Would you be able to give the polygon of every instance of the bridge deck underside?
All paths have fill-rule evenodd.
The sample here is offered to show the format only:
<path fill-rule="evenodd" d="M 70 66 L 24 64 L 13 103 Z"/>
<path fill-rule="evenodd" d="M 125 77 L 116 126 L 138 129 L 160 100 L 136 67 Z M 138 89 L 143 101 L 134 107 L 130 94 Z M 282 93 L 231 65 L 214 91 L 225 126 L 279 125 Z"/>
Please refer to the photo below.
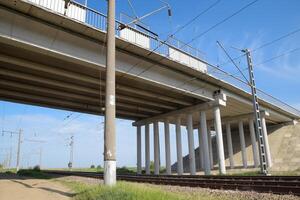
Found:
<path fill-rule="evenodd" d="M 0 43 L 0 99 L 10 101 L 53 108 L 69 110 L 100 115 L 103 115 L 105 102 L 105 72 L 104 68 L 94 68 L 63 60 L 40 54 L 19 48 Z M 138 79 L 117 72 L 116 107 L 117 105 L 117 117 L 122 118 L 136 120 L 147 118 L 203 102 L 202 100 L 185 95 L 183 92 L 162 88 Z M 229 97 L 227 102 L 227 106 L 221 109 L 222 117 L 231 117 L 249 113 L 251 112 L 251 105 L 244 104 L 234 99 Z M 282 121 L 282 119 L 271 116 L 268 121 L 274 123 Z M 212 113 L 207 111 L 207 120 L 213 120 Z M 197 114 L 194 115 L 194 123 L 198 122 L 199 118 Z M 184 118 L 182 123 L 185 124 Z"/>

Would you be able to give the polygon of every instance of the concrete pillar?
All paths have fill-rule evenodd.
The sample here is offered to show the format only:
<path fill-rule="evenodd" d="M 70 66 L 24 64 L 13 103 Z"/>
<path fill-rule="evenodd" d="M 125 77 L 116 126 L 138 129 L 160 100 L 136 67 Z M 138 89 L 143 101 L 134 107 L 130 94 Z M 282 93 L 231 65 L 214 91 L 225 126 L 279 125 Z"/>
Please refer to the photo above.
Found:
<path fill-rule="evenodd" d="M 201 111 L 200 114 L 200 130 L 199 135 L 201 135 L 201 139 L 202 143 L 201 142 L 203 153 L 203 166 L 205 175 L 210 175 L 211 173 L 211 165 L 209 151 L 208 137 L 207 130 L 207 126 L 206 115 L 205 111 Z"/>
<path fill-rule="evenodd" d="M 234 167 L 233 151 L 232 142 L 231 130 L 231 126 L 230 123 L 226 123 L 226 132 L 227 140 L 228 152 L 229 156 L 230 168 L 233 169 Z"/>
<path fill-rule="evenodd" d="M 249 122 L 249 128 L 251 140 L 252 145 L 252 149 L 253 155 L 254 165 L 256 168 L 259 167 L 258 149 L 257 146 L 256 138 L 255 134 L 254 123 L 252 119 L 250 119 Z"/>
<path fill-rule="evenodd" d="M 188 139 L 189 155 L 189 161 L 190 173 L 191 175 L 195 175 L 196 173 L 195 164 L 195 160 L 194 143 L 193 126 L 192 114 L 188 114 L 187 117 L 187 127 Z"/>
<path fill-rule="evenodd" d="M 239 124 L 239 131 L 240 141 L 241 149 L 242 157 L 243 167 L 246 168 L 247 168 L 247 156 L 245 143 L 244 130 L 243 125 L 243 121 L 239 121 L 238 126 Z"/>
<path fill-rule="evenodd" d="M 204 161 L 203 148 L 203 144 L 202 140 L 200 123 L 199 124 L 198 130 L 198 134 L 199 150 L 199 159 L 200 163 L 199 167 L 200 165 L 200 170 L 203 170 L 204 168 Z"/>
<path fill-rule="evenodd" d="M 141 146 L 141 126 L 137 126 L 137 174 L 141 174 L 142 172 L 142 161 Z"/>
<path fill-rule="evenodd" d="M 272 165 L 272 160 L 271 155 L 270 148 L 268 140 L 268 135 L 267 131 L 266 124 L 265 116 L 262 116 L 261 118 L 262 122 L 263 134 L 264 141 L 266 154 L 267 159 L 267 163 L 268 167 L 271 167 Z"/>
<path fill-rule="evenodd" d="M 213 159 L 213 152 L 212 143 L 211 130 L 210 126 L 208 126 L 207 131 L 208 144 L 209 148 L 209 157 L 210 163 L 210 167 L 212 170 L 214 166 Z"/>
<path fill-rule="evenodd" d="M 159 174 L 159 125 L 157 120 L 155 123 L 154 121 L 154 174 L 157 175 Z"/>
<path fill-rule="evenodd" d="M 222 130 L 221 117 L 220 112 L 220 108 L 218 107 L 214 107 L 213 110 L 215 122 L 215 125 L 216 137 L 218 148 L 219 172 L 221 174 L 226 174 L 225 162 L 224 151 L 223 141 Z"/>
<path fill-rule="evenodd" d="M 165 140 L 165 151 L 166 167 L 166 171 L 167 175 L 171 175 L 171 158 L 170 141 L 170 136 L 169 125 L 169 121 L 167 120 L 165 120 L 164 124 Z"/>
<path fill-rule="evenodd" d="M 177 171 L 178 175 L 182 175 L 183 173 L 183 163 L 182 150 L 181 133 L 181 119 L 182 118 L 178 117 L 176 119 L 176 141 L 177 157 Z"/>
<path fill-rule="evenodd" d="M 150 174 L 150 138 L 149 131 L 150 133 L 149 128 L 149 124 L 146 124 L 145 127 L 145 168 L 146 174 Z"/>

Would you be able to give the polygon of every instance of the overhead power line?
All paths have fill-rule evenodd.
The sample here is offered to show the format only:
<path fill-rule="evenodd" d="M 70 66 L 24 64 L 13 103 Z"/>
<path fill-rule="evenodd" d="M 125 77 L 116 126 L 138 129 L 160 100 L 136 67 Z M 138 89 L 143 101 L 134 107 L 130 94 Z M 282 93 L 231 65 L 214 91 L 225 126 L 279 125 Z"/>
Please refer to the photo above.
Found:
<path fill-rule="evenodd" d="M 258 63 L 259 64 L 254 65 L 257 66 L 270 62 L 279 58 L 293 53 L 300 50 L 300 48 L 296 48 L 291 50 L 290 50 L 282 53 L 273 57 L 270 58 Z"/>
<path fill-rule="evenodd" d="M 164 44 L 166 44 L 167 41 L 175 35 L 184 29 L 191 24 L 201 16 L 210 10 L 214 7 L 219 3 L 222 1 L 220 0 L 218 0 L 212 4 L 207 8 L 201 12 L 197 15 L 182 26 L 180 27 L 175 31 L 171 34 L 162 42 L 155 48 L 148 53 L 148 57 L 149 56 L 153 53 Z M 121 76 L 121 78 L 123 77 L 137 66 L 143 62 L 144 61 L 139 61 L 130 68 L 123 73 L 125 74 Z M 148 67 L 146 71 L 154 66 L 156 65 L 155 64 L 151 65 L 149 69 L 148 69 Z M 161 61 L 167 58 L 165 57 L 163 57 L 160 61 Z M 129 46 L 130 46 L 130 44 L 126 45 Z M 125 48 L 127 48 L 126 46 Z"/>
<path fill-rule="evenodd" d="M 221 44 L 218 40 L 217 42 L 218 44 L 222 49 L 226 55 L 231 61 L 243 77 L 246 81 L 248 83 L 249 83 L 248 79 L 246 77 L 243 73 L 240 68 L 234 61 L 223 46 Z"/>
<path fill-rule="evenodd" d="M 246 5 L 241 8 L 232 14 L 215 24 L 209 28 L 192 39 L 188 42 L 185 44 L 187 45 L 198 39 L 210 31 L 227 21 L 233 17 L 240 13 L 247 8 L 254 4 L 258 1 L 260 0 L 255 0 Z"/>
<path fill-rule="evenodd" d="M 298 48 L 297 48 L 290 50 L 287 51 L 275 56 L 268 59 L 264 60 L 260 62 L 253 66 L 256 67 L 272 61 L 282 57 L 296 52 L 300 50 L 299 46 Z M 241 70 L 244 71 L 245 71 L 249 68 L 245 68 L 243 69 Z M 236 75 L 239 73 L 235 73 L 232 75 Z"/>
<path fill-rule="evenodd" d="M 296 29 L 281 36 L 277 38 L 275 38 L 275 39 L 262 44 L 263 45 L 258 46 L 251 50 L 249 51 L 252 53 L 264 48 L 271 45 L 275 43 L 291 36 L 295 34 L 300 32 L 300 28 L 299 28 L 297 29 Z M 220 66 L 227 64 L 231 62 L 232 61 L 229 60 L 225 61 L 226 62 L 220 64 Z M 235 60 L 236 60 L 244 56 L 244 54 L 241 55 L 234 58 L 232 59 Z"/>
<path fill-rule="evenodd" d="M 256 0 L 244 6 L 235 12 L 218 23 L 214 25 L 205 31 L 203 32 L 199 35 L 195 37 L 187 43 L 186 43 L 179 48 L 182 48 L 188 45 L 192 42 L 194 41 L 205 34 L 219 25 L 223 23 L 231 18 L 235 16 L 244 10 L 258 1 L 259 0 Z M 149 70 L 150 69 L 154 66 L 156 65 L 154 64 L 153 64 L 143 70 L 143 71 L 136 75 L 138 77 L 142 74 Z M 130 69 L 126 71 L 124 75 L 122 77 L 129 72 L 139 64 L 141 63 L 141 61 L 131 67 Z M 164 57 L 159 61 L 161 61 L 167 58 L 168 57 Z M 149 53 L 149 55 L 153 53 L 155 50 L 155 49 Z"/>
<path fill-rule="evenodd" d="M 210 10 L 222 1 L 220 0 L 219 0 L 215 2 L 208 7 L 197 15 L 182 26 L 177 29 L 174 33 L 169 36 L 170 37 L 172 37 L 179 32 L 184 29 L 195 21 L 201 16 Z"/>

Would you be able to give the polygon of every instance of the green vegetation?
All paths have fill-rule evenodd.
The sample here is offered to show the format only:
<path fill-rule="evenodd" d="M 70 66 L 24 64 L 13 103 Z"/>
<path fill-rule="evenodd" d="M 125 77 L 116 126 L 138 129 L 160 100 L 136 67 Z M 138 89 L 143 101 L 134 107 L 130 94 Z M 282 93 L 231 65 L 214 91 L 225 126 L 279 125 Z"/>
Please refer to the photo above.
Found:
<path fill-rule="evenodd" d="M 88 186 L 84 184 L 80 183 L 68 182 L 64 183 L 73 189 L 77 194 L 74 198 L 76 200 L 137 200 L 135 199 L 142 200 L 150 200 L 154 199 L 165 200 L 181 200 L 185 199 L 183 196 L 177 195 L 155 188 L 148 187 L 141 185 L 136 184 L 132 183 L 120 182 L 119 181 L 116 187 L 109 187 L 101 185 L 97 186 Z"/>
<path fill-rule="evenodd" d="M 18 175 L 23 176 L 31 177 L 39 179 L 48 179 L 52 178 L 51 176 L 47 174 L 42 172 L 39 168 L 34 168 L 36 169 L 22 169 L 17 172 Z"/>
<path fill-rule="evenodd" d="M 300 168 L 297 169 L 293 171 L 269 171 L 270 174 L 276 176 L 299 176 L 300 174 Z M 233 173 L 229 173 L 226 175 L 231 176 L 257 176 L 261 175 L 260 172 L 261 171 L 246 171 L 248 172 Z"/>
<path fill-rule="evenodd" d="M 135 183 L 123 182 L 118 182 L 116 187 L 109 187 L 102 185 L 96 185 L 92 186 L 77 182 L 67 181 L 63 181 L 63 183 L 72 189 L 76 194 L 74 197 L 74 200 L 232 200 L 230 199 L 239 200 L 243 198 L 236 198 L 231 195 L 223 195 L 210 193 L 205 191 L 203 192 L 192 192 L 188 191 L 176 192 L 165 189 L 160 188 L 156 186 Z"/>
<path fill-rule="evenodd" d="M 249 171 L 245 172 L 233 173 L 228 173 L 225 175 L 232 176 L 259 176 L 260 175 L 260 171 Z"/>

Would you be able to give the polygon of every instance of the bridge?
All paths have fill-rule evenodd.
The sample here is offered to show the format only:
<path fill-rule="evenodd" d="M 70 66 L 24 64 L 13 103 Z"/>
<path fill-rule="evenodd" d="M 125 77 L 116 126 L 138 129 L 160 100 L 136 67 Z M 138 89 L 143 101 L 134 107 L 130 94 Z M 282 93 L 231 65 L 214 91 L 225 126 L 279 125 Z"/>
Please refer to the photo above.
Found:
<path fill-rule="evenodd" d="M 251 134 L 252 156 L 254 166 L 258 167 L 258 153 L 254 128 L 252 103 L 249 84 L 205 61 L 201 52 L 196 49 L 173 38 L 168 41 L 161 40 L 157 36 L 138 27 L 127 27 L 119 29 L 124 24 L 116 20 L 116 117 L 132 120 L 137 128 L 137 165 L 138 173 L 142 173 L 142 154 L 141 137 L 145 133 L 145 173 L 150 174 L 150 145 L 149 134 L 154 134 L 154 152 L 155 174 L 159 174 L 160 163 L 159 138 L 159 123 L 165 123 L 166 173 L 171 175 L 170 146 L 170 123 L 176 126 L 177 171 L 179 175 L 183 174 L 183 164 L 182 145 L 189 145 L 189 174 L 196 175 L 196 168 L 194 130 L 197 130 L 200 147 L 199 155 L 201 168 L 207 175 L 211 174 L 213 164 L 212 153 L 212 138 L 216 137 L 219 170 L 222 175 L 226 173 L 224 149 L 225 138 L 231 168 L 234 168 L 231 130 L 237 130 L 239 134 L 241 154 L 244 168 L 248 166 L 246 154 L 245 134 Z M 64 9 L 64 0 L 16 0 L 12 1 L 0 0 L 0 100 L 99 115 L 104 115 L 105 95 L 105 66 L 106 16 L 97 11 L 72 1 L 67 9 Z M 272 167 L 272 161 L 268 139 L 267 127 L 276 124 L 291 122 L 300 118 L 300 111 L 258 89 L 259 102 L 261 106 L 261 110 L 268 166 Z M 188 144 L 181 144 L 181 126 L 187 126 Z"/>

